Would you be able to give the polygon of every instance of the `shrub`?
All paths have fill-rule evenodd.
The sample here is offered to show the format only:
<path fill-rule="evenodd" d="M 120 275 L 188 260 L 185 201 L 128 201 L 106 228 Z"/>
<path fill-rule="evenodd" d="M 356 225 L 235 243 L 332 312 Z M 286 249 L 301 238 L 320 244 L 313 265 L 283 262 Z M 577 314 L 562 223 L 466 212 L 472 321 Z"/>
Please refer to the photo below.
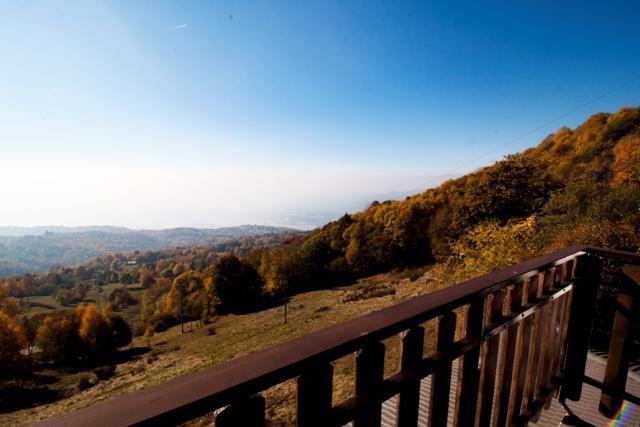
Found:
<path fill-rule="evenodd" d="M 79 391 L 83 391 L 90 388 L 95 384 L 90 375 L 88 374 L 84 374 L 80 376 L 76 385 L 76 389 Z"/>
<path fill-rule="evenodd" d="M 111 378 L 115 375 L 116 367 L 115 365 L 107 365 L 95 369 L 94 372 L 95 375 L 98 380 L 106 380 Z"/>
<path fill-rule="evenodd" d="M 350 302 L 364 300 L 392 295 L 395 295 L 396 291 L 394 288 L 388 285 L 382 285 L 378 286 L 372 286 L 362 287 L 357 289 L 345 297 L 342 301 L 345 302 Z"/>
<path fill-rule="evenodd" d="M 173 326 L 177 325 L 177 320 L 172 314 L 168 313 L 160 313 L 153 316 L 151 320 L 151 325 L 155 333 L 156 332 L 162 332 Z"/>

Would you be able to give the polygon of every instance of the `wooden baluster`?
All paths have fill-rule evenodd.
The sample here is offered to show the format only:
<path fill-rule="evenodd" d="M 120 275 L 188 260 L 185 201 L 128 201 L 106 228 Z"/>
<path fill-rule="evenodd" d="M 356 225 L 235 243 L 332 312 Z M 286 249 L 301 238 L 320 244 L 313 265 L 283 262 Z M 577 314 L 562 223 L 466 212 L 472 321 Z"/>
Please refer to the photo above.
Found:
<path fill-rule="evenodd" d="M 480 373 L 478 366 L 480 354 L 480 345 L 478 345 L 463 356 L 460 361 L 455 414 L 454 423 L 455 427 L 461 427 L 474 426 L 476 418 Z M 484 319 L 485 299 L 482 298 L 472 302 L 469 306 L 466 317 L 466 335 L 469 337 L 481 338 L 484 331 Z"/>
<path fill-rule="evenodd" d="M 491 337 L 488 341 L 483 344 L 483 352 L 481 370 L 481 384 L 480 407 L 479 426 L 489 426 L 491 422 L 492 409 L 494 405 L 494 394 L 497 372 L 497 364 L 499 352 L 500 341 L 502 333 Z M 487 314 L 487 322 L 490 326 L 487 328 L 491 328 L 502 320 L 503 307 L 504 303 L 504 293 L 502 290 L 493 294 L 488 297 L 488 305 L 490 308 Z"/>
<path fill-rule="evenodd" d="M 380 387 L 382 383 L 384 374 L 384 358 L 385 348 L 382 343 L 375 343 L 366 346 L 356 355 L 356 395 L 363 405 L 362 411 L 354 420 L 354 427 L 360 427 L 379 426 L 381 422 L 381 409 L 382 403 L 379 397 Z"/>
<path fill-rule="evenodd" d="M 560 310 L 560 300 L 556 299 L 548 304 L 547 312 L 549 317 L 547 324 L 547 328 L 545 331 L 545 339 L 546 343 L 541 375 L 540 382 L 538 386 L 538 397 L 546 402 L 549 402 L 551 388 L 552 386 L 552 379 L 553 367 L 558 354 L 557 339 L 560 336 L 557 330 Z M 549 288 L 549 292 L 553 292 L 558 290 L 561 282 L 561 269 L 557 268 L 549 272 L 552 281 Z"/>
<path fill-rule="evenodd" d="M 562 298 L 561 314 L 560 329 L 561 327 L 559 342 L 559 353 L 554 367 L 553 376 L 560 379 L 565 358 L 570 311 L 573 290 L 569 290 Z M 568 260 L 563 266 L 563 280 L 565 284 L 572 283 L 573 279 L 574 264 L 574 260 Z M 556 398 L 558 393 L 558 389 L 556 389 Z"/>
<path fill-rule="evenodd" d="M 397 404 L 397 426 L 401 427 L 416 426 L 418 422 L 420 390 L 420 378 L 417 372 L 423 356 L 424 338 L 424 327 L 414 327 L 404 332 L 401 336 L 401 371 L 415 375 L 415 380 L 413 380 L 403 388 L 398 397 Z"/>
<path fill-rule="evenodd" d="M 301 426 L 323 426 L 328 424 L 327 419 L 332 406 L 332 389 L 333 367 L 330 363 L 321 363 L 309 366 L 297 380 L 298 391 L 297 396 L 297 424 Z"/>
<path fill-rule="evenodd" d="M 563 367 L 565 362 L 565 358 L 567 347 L 567 340 L 569 321 L 570 315 L 571 303 L 573 295 L 573 290 L 569 290 L 563 297 L 563 314 L 561 328 L 562 328 L 560 342 L 560 352 L 558 360 L 555 369 L 554 374 L 557 378 L 561 377 Z"/>
<path fill-rule="evenodd" d="M 539 347 L 538 340 L 538 327 L 541 314 L 539 310 L 532 315 L 525 319 L 523 329 L 523 355 L 522 360 L 523 364 L 520 369 L 514 402 L 514 413 L 512 419 L 513 423 L 517 425 L 522 424 L 521 416 L 527 412 L 528 403 L 533 390 L 537 368 L 538 352 Z M 527 289 L 527 305 L 532 305 L 536 303 L 541 295 L 542 275 L 539 274 L 529 279 Z"/>
<path fill-rule="evenodd" d="M 432 374 L 430 398 L 429 423 L 429 427 L 446 427 L 449 410 L 449 400 L 452 368 L 450 363 L 449 363 Z M 437 347 L 438 352 L 446 353 L 451 350 L 454 339 L 456 324 L 456 315 L 452 311 L 444 315 L 440 318 L 438 326 Z"/>
<path fill-rule="evenodd" d="M 258 427 L 262 427 L 266 426 L 265 415 L 265 398 L 259 395 L 254 395 L 233 402 L 219 413 L 216 417 L 215 422 L 217 427 L 233 427 L 237 426 Z"/>
<path fill-rule="evenodd" d="M 617 301 L 618 305 L 613 322 L 607 364 L 603 381 L 604 385 L 611 387 L 622 393 L 625 389 L 631 356 L 634 334 L 634 324 L 637 319 L 640 306 L 637 299 L 625 292 L 624 288 L 638 288 L 635 283 L 625 275 L 622 284 L 623 291 L 618 294 Z M 602 391 L 599 407 L 601 412 L 608 417 L 612 417 L 624 402 L 621 394 L 610 394 Z"/>
<path fill-rule="evenodd" d="M 503 346 L 501 360 L 501 366 L 499 370 L 503 373 L 498 390 L 498 394 L 499 398 L 497 407 L 496 426 L 506 426 L 512 417 L 515 397 L 514 377 L 517 377 L 517 370 L 516 362 L 521 360 L 522 347 L 520 335 L 522 334 L 524 321 L 521 321 L 516 324 L 508 328 L 505 338 L 505 342 Z M 520 310 L 524 303 L 524 283 L 518 283 L 509 289 L 508 300 L 511 314 Z"/>
<path fill-rule="evenodd" d="M 595 313 L 596 296 L 600 278 L 600 267 L 598 258 L 592 255 L 583 255 L 578 258 L 574 268 L 574 289 L 571 304 L 568 335 L 568 339 L 564 369 L 565 380 L 561 389 L 560 400 L 567 398 L 575 401 L 580 399 L 587 358 L 591 328 Z"/>
<path fill-rule="evenodd" d="M 539 309 L 537 319 L 538 320 L 536 341 L 536 354 L 533 363 L 534 368 L 532 373 L 531 388 L 531 393 L 526 404 L 529 410 L 533 403 L 537 400 L 539 392 L 543 385 L 543 374 L 545 359 L 545 355 L 548 344 L 548 339 L 550 315 L 549 305 L 547 304 Z M 549 270 L 540 274 L 541 288 L 541 298 L 547 297 L 550 289 L 551 277 Z"/>
<path fill-rule="evenodd" d="M 512 424 L 514 419 L 520 415 L 520 411 L 524 390 L 525 381 L 529 359 L 529 351 L 531 347 L 532 315 L 523 319 L 519 324 L 514 364 L 514 378 L 513 387 L 510 393 L 512 397 L 510 402 L 511 410 L 508 415 L 508 419 Z M 527 279 L 523 284 L 522 293 L 522 304 L 525 308 L 529 303 L 531 298 L 529 294 L 531 286 L 531 279 Z M 505 422 L 505 425 L 509 424 Z"/>

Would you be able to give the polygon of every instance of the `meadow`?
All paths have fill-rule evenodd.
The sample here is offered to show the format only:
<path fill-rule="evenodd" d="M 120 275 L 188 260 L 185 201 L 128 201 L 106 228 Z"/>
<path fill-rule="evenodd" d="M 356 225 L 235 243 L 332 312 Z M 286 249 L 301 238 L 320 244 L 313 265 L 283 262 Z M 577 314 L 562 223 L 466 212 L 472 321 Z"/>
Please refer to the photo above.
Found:
<path fill-rule="evenodd" d="M 367 277 L 347 286 L 303 293 L 290 298 L 288 305 L 288 319 L 284 324 L 284 305 L 249 314 L 217 316 L 211 323 L 201 326 L 197 321 L 186 323 L 183 334 L 179 325 L 150 337 L 138 336 L 124 352 L 129 355 L 116 365 L 115 376 L 99 382 L 92 378 L 95 384 L 84 390 L 78 390 L 77 382 L 88 376 L 94 376 L 93 371 L 78 369 L 42 373 L 54 378 L 48 387 L 59 390 L 75 390 L 67 398 L 10 413 L 0 414 L 0 425 L 25 425 L 156 384 L 260 350 L 350 319 L 355 318 L 425 293 L 438 289 L 442 286 L 430 279 L 429 270 L 420 275 L 414 271 L 394 272 Z M 293 422 L 295 411 L 295 382 L 289 381 L 266 391 L 268 419 L 274 424 L 289 424 Z M 334 401 L 338 402 L 348 397 L 353 391 L 354 357 L 350 355 L 335 362 L 334 389 Z M 385 360 L 387 374 L 392 373 L 398 367 L 399 338 L 388 339 Z M 99 293 L 92 291 L 86 299 L 101 298 L 120 284 L 109 284 Z M 433 345 L 433 325 L 428 325 L 425 352 L 429 352 Z M 55 302 L 42 297 L 32 301 L 55 308 Z M 125 313 L 133 319 L 139 306 L 127 307 Z M 195 424 L 210 424 L 212 417 L 207 416 L 193 422 Z M 43 306 L 35 306 L 34 310 L 44 310 Z"/>

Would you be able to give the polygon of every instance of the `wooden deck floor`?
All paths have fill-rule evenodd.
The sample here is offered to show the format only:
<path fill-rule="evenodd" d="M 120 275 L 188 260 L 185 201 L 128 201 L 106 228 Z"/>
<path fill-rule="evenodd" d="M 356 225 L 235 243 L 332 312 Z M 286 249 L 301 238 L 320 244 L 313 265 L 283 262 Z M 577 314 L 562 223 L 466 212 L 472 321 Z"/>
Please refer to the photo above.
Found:
<path fill-rule="evenodd" d="M 598 412 L 598 404 L 600 397 L 600 391 L 588 385 L 584 385 L 583 396 L 579 402 L 570 402 L 571 409 L 584 420 L 598 427 L 614 426 L 635 427 L 640 426 L 640 407 L 627 403 L 624 408 L 625 417 L 617 423 L 612 423 Z M 536 424 L 531 422 L 530 426 L 555 427 L 559 425 L 565 413 L 564 409 L 555 399 L 549 410 L 544 411 L 540 419 Z M 428 406 L 431 380 L 428 376 L 422 382 L 419 415 L 419 426 L 427 426 L 429 411 Z M 588 357 L 587 368 L 587 375 L 599 380 L 603 378 L 606 361 L 600 356 L 590 353 Z M 395 397 L 383 403 L 382 418 L 382 426 L 387 427 L 395 427 L 396 413 L 396 399 Z M 630 370 L 627 385 L 627 392 L 636 395 L 640 395 L 640 375 Z M 452 381 L 452 389 L 450 395 L 450 407 L 454 409 L 455 381 Z M 456 378 L 458 365 L 456 360 L 452 368 L 452 377 Z M 449 414 L 449 421 L 448 425 L 452 425 L 452 409 Z"/>

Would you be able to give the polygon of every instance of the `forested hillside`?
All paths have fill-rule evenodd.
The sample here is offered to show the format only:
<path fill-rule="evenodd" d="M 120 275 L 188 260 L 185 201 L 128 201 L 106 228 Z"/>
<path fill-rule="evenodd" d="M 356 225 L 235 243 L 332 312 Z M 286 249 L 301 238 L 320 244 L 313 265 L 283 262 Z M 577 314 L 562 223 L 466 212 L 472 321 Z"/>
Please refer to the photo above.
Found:
<path fill-rule="evenodd" d="M 5 278 L 0 283 L 0 322 L 6 330 L 0 364 L 27 369 L 23 348 L 41 347 L 40 362 L 67 365 L 111 355 L 122 342 L 128 341 L 127 329 L 112 311 L 131 304 L 137 309 L 132 333 L 149 337 L 183 321 L 196 320 L 201 324 L 226 313 L 244 313 L 278 304 L 295 293 L 328 287 L 379 272 L 429 265 L 433 282 L 449 283 L 485 273 L 559 247 L 580 243 L 634 251 L 640 251 L 640 108 L 625 108 L 613 114 L 595 114 L 576 129 L 564 128 L 549 136 L 537 146 L 478 171 L 400 201 L 373 202 L 364 212 L 348 214 L 307 235 L 266 235 L 219 245 L 102 255 L 78 267 L 55 267 L 48 273 Z M 64 310 L 42 316 L 30 316 L 30 296 L 53 293 L 61 306 L 79 306 L 73 310 Z M 110 284 L 109 304 L 100 312 L 85 307 L 88 292 Z M 51 334 L 77 337 L 50 352 Z M 89 345 L 95 337 L 104 335 L 104 347 Z M 126 285 L 134 285 L 140 299 L 132 297 Z M 72 354 L 64 360 L 57 360 L 53 354 Z M 73 354 L 74 345 L 84 350 Z"/>
<path fill-rule="evenodd" d="M 250 259 L 263 276 L 265 292 L 282 292 L 285 285 L 296 290 L 307 289 L 350 278 L 395 268 L 402 268 L 437 261 L 460 264 L 460 274 L 477 275 L 550 249 L 575 243 L 593 244 L 634 251 L 640 248 L 640 108 L 624 108 L 614 114 L 597 113 L 575 129 L 563 128 L 549 136 L 536 147 L 511 156 L 479 171 L 445 183 L 439 187 L 400 201 L 373 202 L 366 211 L 349 215 L 327 225 L 303 241 L 291 243 Z"/>
<path fill-rule="evenodd" d="M 14 275 L 47 271 L 54 265 L 70 266 L 84 262 L 95 256 L 108 253 L 167 248 L 178 246 L 196 246 L 220 244 L 232 244 L 242 239 L 279 233 L 290 233 L 296 231 L 288 228 L 252 225 L 212 229 L 180 228 L 157 230 L 135 230 L 119 227 L 78 227 L 74 228 L 53 226 L 28 228 L 12 227 L 0 227 L 0 277 Z"/>

